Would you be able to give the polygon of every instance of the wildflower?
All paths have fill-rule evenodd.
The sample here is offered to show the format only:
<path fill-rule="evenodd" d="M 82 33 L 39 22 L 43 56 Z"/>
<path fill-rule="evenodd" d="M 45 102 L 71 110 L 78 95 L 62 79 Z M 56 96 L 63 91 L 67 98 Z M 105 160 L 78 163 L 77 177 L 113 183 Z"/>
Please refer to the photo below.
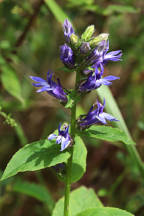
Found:
<path fill-rule="evenodd" d="M 50 134 L 48 137 L 48 140 L 51 140 L 56 139 L 56 143 L 59 144 L 61 144 L 61 151 L 62 151 L 68 147 L 71 143 L 71 138 L 68 131 L 69 129 L 69 125 L 65 124 L 64 123 L 63 130 L 61 130 L 61 124 L 59 124 L 58 131 L 58 135 L 54 134 Z"/>
<path fill-rule="evenodd" d="M 51 95 L 64 102 L 67 102 L 67 98 L 66 94 L 63 89 L 60 83 L 60 81 L 61 80 L 57 79 L 58 83 L 57 83 L 53 81 L 52 80 L 52 73 L 48 72 L 47 75 L 47 81 L 39 77 L 34 76 L 30 76 L 30 78 L 34 81 L 38 83 L 33 83 L 32 82 L 33 86 L 38 87 L 42 87 L 36 91 L 39 93 L 45 91 Z"/>
<path fill-rule="evenodd" d="M 60 49 L 60 58 L 61 60 L 67 67 L 72 69 L 74 66 L 74 55 L 72 49 L 66 44 L 65 44 L 61 46 Z"/>
<path fill-rule="evenodd" d="M 68 19 L 65 19 L 63 26 L 64 34 L 65 37 L 67 42 L 70 42 L 70 37 L 74 32 L 72 25 L 69 21 Z"/>
<path fill-rule="evenodd" d="M 95 105 L 94 103 L 93 105 L 90 109 L 87 115 L 85 115 L 81 116 L 79 120 L 78 119 L 78 123 L 80 127 L 80 128 L 85 129 L 83 128 L 89 127 L 94 124 L 100 123 L 105 124 L 107 124 L 106 120 L 111 121 L 119 121 L 116 119 L 111 115 L 107 113 L 103 112 L 105 105 L 105 99 L 103 105 L 98 101 L 97 102 L 97 109 L 94 109 Z"/>
<path fill-rule="evenodd" d="M 103 73 L 102 69 L 100 72 L 96 66 L 94 74 L 93 71 L 92 73 L 91 71 L 86 81 L 81 83 L 79 87 L 79 90 L 82 92 L 89 91 L 99 88 L 102 84 L 105 85 L 109 85 L 113 84 L 110 82 L 113 80 L 119 79 L 119 77 L 114 76 L 110 75 L 103 78 L 102 77 Z"/>
<path fill-rule="evenodd" d="M 109 48 L 109 40 L 105 41 L 106 40 L 102 41 L 101 41 L 96 48 L 95 48 L 87 59 L 88 60 L 86 60 L 89 65 L 93 65 L 93 67 L 101 67 L 103 71 L 103 65 L 107 63 L 109 61 L 119 61 L 121 60 L 122 52 L 121 50 L 114 51 L 108 52 Z"/>

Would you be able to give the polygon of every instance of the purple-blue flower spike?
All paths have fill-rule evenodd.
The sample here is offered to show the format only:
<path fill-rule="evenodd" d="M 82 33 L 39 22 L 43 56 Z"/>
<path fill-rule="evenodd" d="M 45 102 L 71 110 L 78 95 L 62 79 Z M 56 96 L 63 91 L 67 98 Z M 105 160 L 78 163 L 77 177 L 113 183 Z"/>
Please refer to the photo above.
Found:
<path fill-rule="evenodd" d="M 98 45 L 93 51 L 87 59 L 87 62 L 92 65 L 94 66 L 92 67 L 101 67 L 102 71 L 103 69 L 104 64 L 105 64 L 109 61 L 119 61 L 121 60 L 122 52 L 121 50 L 114 51 L 108 52 L 109 48 L 109 40 L 105 41 L 103 41 L 98 44 Z"/>
<path fill-rule="evenodd" d="M 48 72 L 47 75 L 47 81 L 39 77 L 34 76 L 30 76 L 30 78 L 34 81 L 38 83 L 32 83 L 33 86 L 38 87 L 42 87 L 36 91 L 38 92 L 38 93 L 46 91 L 49 94 L 55 97 L 61 101 L 66 102 L 67 102 L 67 98 L 66 94 L 63 89 L 60 83 L 60 81 L 58 78 L 58 83 L 54 82 L 52 79 L 52 73 Z"/>
<path fill-rule="evenodd" d="M 65 44 L 61 46 L 60 49 L 60 58 L 64 65 L 65 65 L 69 68 L 71 69 L 74 68 L 74 55 L 72 49 L 66 44 Z"/>
<path fill-rule="evenodd" d="M 98 100 L 97 103 L 97 109 L 94 109 L 95 105 L 95 104 L 91 107 L 87 115 L 82 116 L 79 120 L 79 124 L 80 128 L 84 129 L 91 126 L 92 125 L 99 123 L 106 124 L 107 124 L 107 120 L 110 121 L 119 121 L 116 119 L 111 115 L 107 113 L 103 112 L 105 105 L 105 98 L 104 101 L 103 106 Z"/>
<path fill-rule="evenodd" d="M 51 140 L 56 139 L 56 143 L 59 144 L 61 144 L 61 150 L 59 151 L 62 151 L 66 149 L 71 143 L 71 138 L 68 131 L 69 131 L 69 125 L 65 124 L 64 123 L 63 130 L 61 130 L 61 124 L 59 124 L 58 131 L 58 135 L 52 134 L 51 133 L 48 137 L 48 140 Z"/>
<path fill-rule="evenodd" d="M 64 35 L 66 39 L 67 42 L 70 42 L 70 37 L 74 32 L 74 30 L 71 23 L 70 23 L 68 19 L 65 19 L 63 26 Z"/>
<path fill-rule="evenodd" d="M 110 75 L 103 78 L 102 77 L 103 73 L 102 69 L 101 72 L 96 66 L 94 74 L 93 72 L 91 72 L 86 81 L 81 84 L 80 83 L 79 90 L 79 91 L 84 92 L 86 92 L 91 91 L 98 88 L 102 85 L 110 85 L 112 84 L 111 80 L 112 81 L 120 78 L 115 76 Z"/>

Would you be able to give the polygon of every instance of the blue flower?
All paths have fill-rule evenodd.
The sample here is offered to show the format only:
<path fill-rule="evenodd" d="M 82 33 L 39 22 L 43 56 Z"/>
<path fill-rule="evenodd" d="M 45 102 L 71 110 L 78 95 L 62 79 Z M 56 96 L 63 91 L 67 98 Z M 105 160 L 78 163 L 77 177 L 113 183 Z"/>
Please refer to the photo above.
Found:
<path fill-rule="evenodd" d="M 103 73 L 102 69 L 100 72 L 96 66 L 94 74 L 93 71 L 92 73 L 91 71 L 86 81 L 81 83 L 79 87 L 79 91 L 84 92 L 90 91 L 98 88 L 103 84 L 104 85 L 109 85 L 113 84 L 110 82 L 113 80 L 119 79 L 119 77 L 114 76 L 110 75 L 103 78 L 102 77 Z"/>
<path fill-rule="evenodd" d="M 61 60 L 64 64 L 65 65 L 69 68 L 73 68 L 74 66 L 74 55 L 72 49 L 66 44 L 65 44 L 61 46 L 60 49 L 60 58 Z"/>
<path fill-rule="evenodd" d="M 98 101 L 97 102 L 97 109 L 94 109 L 95 105 L 95 104 L 91 107 L 87 115 L 85 115 L 81 116 L 79 120 L 78 119 L 78 123 L 81 129 L 84 129 L 91 126 L 91 125 L 99 123 L 106 124 L 107 124 L 107 121 L 105 120 L 112 121 L 119 121 L 116 119 L 111 115 L 107 113 L 103 112 L 105 105 L 105 99 L 103 105 Z"/>
<path fill-rule="evenodd" d="M 61 80 L 57 79 L 58 83 L 57 83 L 53 81 L 52 80 L 52 73 L 48 72 L 47 75 L 47 81 L 39 77 L 34 76 L 30 76 L 30 78 L 34 81 L 38 83 L 33 83 L 32 82 L 33 86 L 38 87 L 42 87 L 36 91 L 39 93 L 45 91 L 51 95 L 64 102 L 67 102 L 67 98 L 66 94 L 63 89 L 60 83 L 60 81 Z"/>
<path fill-rule="evenodd" d="M 54 134 L 50 134 L 48 137 L 48 140 L 51 140 L 56 139 L 56 143 L 59 144 L 61 144 L 61 151 L 62 151 L 68 147 L 71 143 L 71 138 L 68 131 L 69 129 L 69 125 L 65 124 L 64 123 L 63 130 L 61 130 L 61 124 L 59 124 L 58 131 L 58 135 Z"/>
<path fill-rule="evenodd" d="M 72 25 L 69 21 L 68 19 L 65 19 L 63 26 L 64 34 L 65 37 L 67 42 L 70 42 L 70 37 L 74 32 Z"/>
<path fill-rule="evenodd" d="M 94 49 L 87 59 L 88 64 L 93 65 L 93 67 L 101 67 L 102 71 L 103 69 L 103 65 L 107 63 L 109 61 L 119 61 L 121 60 L 122 52 L 121 50 L 114 51 L 108 52 L 109 48 L 109 40 L 105 41 L 105 40 L 101 42 L 100 42 L 98 46 Z"/>

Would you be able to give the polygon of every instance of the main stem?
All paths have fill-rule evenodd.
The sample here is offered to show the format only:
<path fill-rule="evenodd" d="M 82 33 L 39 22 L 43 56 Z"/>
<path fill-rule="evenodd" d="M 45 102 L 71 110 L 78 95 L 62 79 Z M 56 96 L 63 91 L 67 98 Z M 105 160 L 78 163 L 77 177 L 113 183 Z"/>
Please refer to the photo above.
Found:
<path fill-rule="evenodd" d="M 64 209 L 64 216 L 69 216 L 69 203 L 70 197 L 71 181 L 71 171 L 72 167 L 73 153 L 73 146 L 71 148 L 71 153 L 70 151 L 71 155 L 70 158 L 68 160 L 67 164 L 66 179 L 65 192 Z M 73 145 L 74 144 L 75 140 L 75 135 L 76 119 L 76 101 L 74 101 L 74 103 L 71 109 L 71 137 L 73 141 Z M 79 78 L 80 74 L 79 76 L 79 71 L 76 71 L 76 75 L 75 90 L 76 92 L 77 81 L 78 83 L 80 76 Z"/>

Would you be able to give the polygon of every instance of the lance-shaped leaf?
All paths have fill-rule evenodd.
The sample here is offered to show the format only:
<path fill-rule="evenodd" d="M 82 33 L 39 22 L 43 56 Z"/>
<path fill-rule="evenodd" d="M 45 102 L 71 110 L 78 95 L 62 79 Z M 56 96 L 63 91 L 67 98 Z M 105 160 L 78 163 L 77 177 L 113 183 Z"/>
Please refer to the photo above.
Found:
<path fill-rule="evenodd" d="M 75 143 L 73 149 L 74 147 L 73 156 L 72 168 L 71 175 L 71 182 L 75 182 L 79 180 L 82 177 L 86 170 L 86 164 L 87 150 L 84 143 L 83 143 L 82 139 L 78 136 L 76 136 L 75 139 Z"/>
<path fill-rule="evenodd" d="M 100 201 L 95 193 L 93 189 L 87 189 L 87 188 L 82 186 L 82 187 L 79 188 L 71 192 L 70 196 L 70 200 L 69 211 L 70 216 L 76 216 L 77 214 L 90 208 L 103 207 L 102 203 Z M 64 214 L 64 198 L 61 198 L 56 204 L 54 209 L 53 212 L 52 216 L 63 216 Z"/>
<path fill-rule="evenodd" d="M 62 152 L 60 152 L 60 145 L 58 145 L 54 142 L 56 141 L 50 141 L 46 139 L 47 140 L 42 140 L 31 143 L 26 145 L 17 152 L 14 155 L 9 162 L 5 170 L 1 179 L 2 180 L 15 175 L 20 172 L 29 171 L 34 171 L 42 169 L 48 167 L 54 166 L 59 163 L 66 162 L 69 157 L 70 157 L 70 153 L 66 151 Z"/>
<path fill-rule="evenodd" d="M 115 142 L 120 141 L 127 145 L 133 145 L 135 144 L 134 141 L 129 138 L 123 131 L 118 128 L 114 128 L 109 126 L 91 126 L 91 127 L 82 132 L 81 133 L 80 131 L 81 135 L 85 135 L 89 137 L 98 139 L 107 141 L 111 142 Z"/>

